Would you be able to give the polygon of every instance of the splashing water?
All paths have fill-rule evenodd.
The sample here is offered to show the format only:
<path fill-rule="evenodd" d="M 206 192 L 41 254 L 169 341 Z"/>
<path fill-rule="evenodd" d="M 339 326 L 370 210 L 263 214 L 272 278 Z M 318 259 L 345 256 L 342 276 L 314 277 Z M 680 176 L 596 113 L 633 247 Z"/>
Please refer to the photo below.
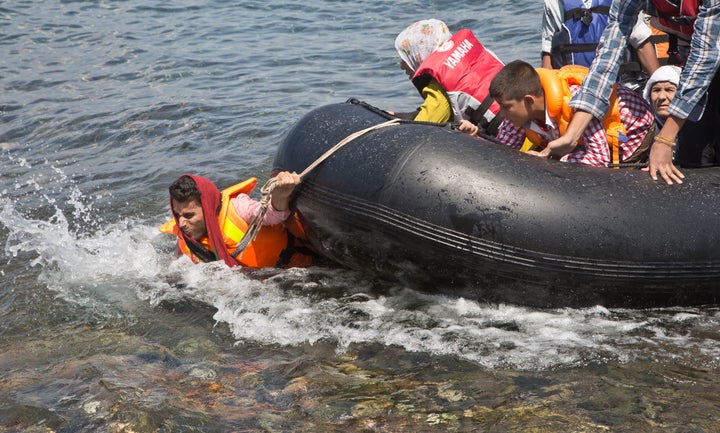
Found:
<path fill-rule="evenodd" d="M 173 259 L 172 239 L 159 233 L 155 226 L 127 218 L 112 224 L 99 224 L 92 216 L 95 211 L 76 187 L 65 203 L 48 202 L 56 211 L 46 220 L 24 217 L 8 197 L 0 199 L 0 219 L 9 232 L 4 250 L 11 260 L 22 259 L 40 270 L 38 281 L 67 301 L 99 309 L 109 316 L 127 314 L 139 305 L 186 299 L 211 306 L 217 310 L 213 318 L 228 325 L 239 345 L 245 342 L 285 345 L 331 342 L 341 353 L 354 344 L 377 344 L 401 347 L 408 351 L 454 356 L 486 366 L 537 370 L 565 366 L 577 366 L 610 360 L 625 362 L 637 356 L 636 345 L 675 346 L 667 355 L 689 348 L 717 360 L 719 350 L 710 342 L 693 339 L 682 324 L 717 322 L 717 317 L 695 310 L 677 310 L 669 323 L 665 312 L 654 318 L 646 313 L 608 310 L 602 307 L 582 309 L 537 310 L 507 305 L 489 305 L 466 299 L 427 294 L 369 279 L 352 271 L 328 268 L 249 270 L 230 269 L 219 263 L 195 265 L 186 258 Z M 72 225 L 61 209 L 61 204 L 70 210 Z M 62 181 L 62 171 L 56 170 Z"/>

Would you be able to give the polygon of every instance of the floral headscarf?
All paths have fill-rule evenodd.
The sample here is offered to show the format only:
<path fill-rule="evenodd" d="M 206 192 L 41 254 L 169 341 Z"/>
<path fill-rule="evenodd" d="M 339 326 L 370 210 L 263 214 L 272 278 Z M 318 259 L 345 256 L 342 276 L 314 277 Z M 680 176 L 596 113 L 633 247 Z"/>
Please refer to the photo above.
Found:
<path fill-rule="evenodd" d="M 446 41 L 451 38 L 452 35 L 444 22 L 436 19 L 429 19 L 416 22 L 410 25 L 398 35 L 395 41 L 395 47 L 401 57 L 413 71 L 416 71 L 422 62 L 436 49 Z"/>

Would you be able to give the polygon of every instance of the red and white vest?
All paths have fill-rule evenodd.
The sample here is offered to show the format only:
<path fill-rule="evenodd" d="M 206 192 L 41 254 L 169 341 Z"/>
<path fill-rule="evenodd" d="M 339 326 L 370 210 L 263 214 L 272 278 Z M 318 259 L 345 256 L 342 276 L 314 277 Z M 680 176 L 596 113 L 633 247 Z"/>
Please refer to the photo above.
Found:
<path fill-rule="evenodd" d="M 464 29 L 457 32 L 447 41 L 426 58 L 413 76 L 413 82 L 420 92 L 427 85 L 431 78 L 435 79 L 443 88 L 447 94 L 453 111 L 454 120 L 458 122 L 462 119 L 466 119 L 487 129 L 491 122 L 499 124 L 499 119 L 493 122 L 499 110 L 499 106 L 488 94 L 490 83 L 496 74 L 504 65 L 492 51 L 486 49 L 469 30 Z"/>

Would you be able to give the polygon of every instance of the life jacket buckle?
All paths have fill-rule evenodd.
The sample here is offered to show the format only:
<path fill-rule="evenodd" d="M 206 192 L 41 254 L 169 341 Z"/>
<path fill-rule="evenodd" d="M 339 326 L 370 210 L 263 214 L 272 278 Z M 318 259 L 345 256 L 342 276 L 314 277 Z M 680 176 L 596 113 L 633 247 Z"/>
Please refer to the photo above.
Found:
<path fill-rule="evenodd" d="M 592 12 L 588 9 L 586 9 L 583 14 L 581 18 L 581 22 L 586 26 L 588 26 L 592 23 L 593 17 Z"/>
<path fill-rule="evenodd" d="M 692 25 L 696 18 L 695 16 L 689 16 L 683 15 L 681 16 L 672 16 L 668 17 L 668 20 L 677 25 L 682 26 L 688 26 Z"/>

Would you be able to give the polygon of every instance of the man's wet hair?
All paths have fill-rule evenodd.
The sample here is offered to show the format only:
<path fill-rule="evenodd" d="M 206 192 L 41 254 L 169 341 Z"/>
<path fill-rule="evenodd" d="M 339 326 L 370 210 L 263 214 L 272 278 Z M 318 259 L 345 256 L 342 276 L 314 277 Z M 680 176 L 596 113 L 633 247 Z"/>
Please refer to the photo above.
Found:
<path fill-rule="evenodd" d="M 169 192 L 172 199 L 177 202 L 186 202 L 194 200 L 201 203 L 201 194 L 194 180 L 188 176 L 181 176 L 169 186 Z"/>

